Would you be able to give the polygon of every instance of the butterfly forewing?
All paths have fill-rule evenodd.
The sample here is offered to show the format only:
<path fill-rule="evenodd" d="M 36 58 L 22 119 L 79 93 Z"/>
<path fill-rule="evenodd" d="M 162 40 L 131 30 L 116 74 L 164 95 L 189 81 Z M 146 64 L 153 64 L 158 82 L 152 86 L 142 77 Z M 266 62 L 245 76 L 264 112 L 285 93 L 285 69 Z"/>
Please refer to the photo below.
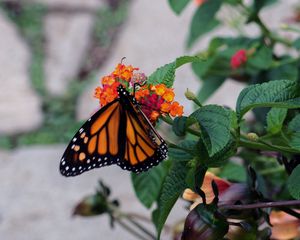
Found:
<path fill-rule="evenodd" d="M 124 156 L 124 151 L 122 139 L 125 139 L 125 136 L 122 136 L 122 128 L 124 133 L 125 126 L 121 119 L 124 113 L 123 108 L 119 101 L 117 100 L 102 108 L 91 117 L 79 130 L 75 135 L 68 146 L 61 160 L 60 167 L 61 173 L 66 176 L 74 176 L 93 168 L 100 167 L 117 163 Z"/>

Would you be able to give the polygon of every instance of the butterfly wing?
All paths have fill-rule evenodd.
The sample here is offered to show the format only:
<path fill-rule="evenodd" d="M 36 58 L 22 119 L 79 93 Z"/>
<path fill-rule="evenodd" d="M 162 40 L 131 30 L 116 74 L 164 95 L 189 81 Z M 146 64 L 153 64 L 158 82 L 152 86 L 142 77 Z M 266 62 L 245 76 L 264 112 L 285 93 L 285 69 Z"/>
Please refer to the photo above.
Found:
<path fill-rule="evenodd" d="M 158 164 L 167 157 L 168 150 L 165 142 L 155 130 L 150 122 L 134 101 L 130 100 L 132 101 L 127 101 L 125 114 L 126 118 L 126 131 L 125 154 L 123 160 L 117 163 L 121 168 L 132 171 L 137 173 L 142 171 L 146 171 L 153 166 Z M 128 96 L 128 100 L 129 100 L 131 96 Z"/>
<path fill-rule="evenodd" d="M 60 172 L 65 176 L 75 176 L 91 169 L 113 164 L 117 164 L 123 169 L 135 172 L 145 171 L 154 166 L 167 157 L 168 148 L 166 144 L 140 109 L 136 101 L 124 88 L 120 86 L 119 91 L 119 98 L 108 104 L 95 113 L 79 130 L 72 139 L 64 153 L 60 163 Z"/>
<path fill-rule="evenodd" d="M 124 110 L 118 98 L 102 108 L 91 117 L 79 130 L 75 135 L 69 144 L 64 153 L 60 163 L 60 172 L 65 176 L 75 176 L 91 169 L 117 163 L 123 159 L 124 154 L 125 138 L 126 140 L 125 131 L 125 122 L 120 119 L 124 119 Z"/>

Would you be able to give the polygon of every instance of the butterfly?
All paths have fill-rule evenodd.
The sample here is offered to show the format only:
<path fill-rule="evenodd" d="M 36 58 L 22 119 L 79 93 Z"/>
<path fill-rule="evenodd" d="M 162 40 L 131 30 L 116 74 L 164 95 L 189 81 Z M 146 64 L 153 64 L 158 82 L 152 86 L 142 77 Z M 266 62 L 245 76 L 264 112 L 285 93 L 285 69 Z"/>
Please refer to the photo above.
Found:
<path fill-rule="evenodd" d="M 167 158 L 168 151 L 167 144 L 154 128 L 149 120 L 141 110 L 137 101 L 121 84 L 117 87 L 118 98 L 104 106 L 85 122 L 75 135 L 67 147 L 60 161 L 60 171 L 63 176 L 75 176 L 91 169 L 116 164 L 123 169 L 137 173 L 145 171 L 158 164 L 163 160 Z"/>

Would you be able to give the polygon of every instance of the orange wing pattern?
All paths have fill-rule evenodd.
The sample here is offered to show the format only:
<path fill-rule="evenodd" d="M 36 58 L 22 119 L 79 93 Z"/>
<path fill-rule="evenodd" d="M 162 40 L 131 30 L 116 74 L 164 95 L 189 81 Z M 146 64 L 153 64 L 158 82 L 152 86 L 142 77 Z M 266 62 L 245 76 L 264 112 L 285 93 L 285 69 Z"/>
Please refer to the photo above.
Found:
<path fill-rule="evenodd" d="M 93 115 L 79 130 L 75 135 L 65 151 L 60 163 L 60 171 L 65 176 L 74 176 L 94 168 L 115 164 L 119 165 L 123 169 L 129 170 L 135 172 L 147 171 L 152 166 L 156 165 L 161 161 L 166 158 L 167 152 L 167 148 L 166 144 L 153 127 L 149 121 L 141 111 L 137 105 L 136 101 L 122 86 L 119 90 L 119 98 L 105 106 Z"/>
<path fill-rule="evenodd" d="M 115 101 L 101 109 L 84 124 L 75 135 L 66 150 L 61 161 L 60 170 L 63 175 L 69 176 L 73 176 L 96 167 L 100 167 L 112 164 L 120 159 L 119 138 L 119 133 L 122 123 L 121 121 L 122 107 L 119 101 Z"/>

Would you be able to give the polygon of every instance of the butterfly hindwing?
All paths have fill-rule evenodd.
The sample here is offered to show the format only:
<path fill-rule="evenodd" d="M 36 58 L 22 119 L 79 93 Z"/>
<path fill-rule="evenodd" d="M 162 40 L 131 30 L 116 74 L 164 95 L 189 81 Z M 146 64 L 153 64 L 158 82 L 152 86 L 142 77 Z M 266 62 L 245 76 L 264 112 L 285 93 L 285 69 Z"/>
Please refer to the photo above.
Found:
<path fill-rule="evenodd" d="M 126 108 L 125 115 L 126 113 L 126 136 L 125 151 L 124 160 L 117 163 L 123 168 L 134 172 L 138 172 L 145 171 L 152 167 L 156 165 L 167 157 L 167 148 L 166 144 L 162 138 L 158 134 L 154 129 L 151 124 L 144 115 L 137 105 L 133 104 L 133 101 L 129 101 L 125 104 Z"/>
<path fill-rule="evenodd" d="M 79 130 L 72 139 L 64 153 L 60 163 L 60 171 L 65 176 L 75 176 L 91 169 L 105 166 L 113 164 L 117 164 L 123 169 L 135 172 L 145 171 L 154 166 L 167 157 L 167 145 L 155 130 L 147 118 L 140 109 L 136 101 L 121 85 L 118 89 L 119 98 L 103 107 L 90 118 Z"/>

